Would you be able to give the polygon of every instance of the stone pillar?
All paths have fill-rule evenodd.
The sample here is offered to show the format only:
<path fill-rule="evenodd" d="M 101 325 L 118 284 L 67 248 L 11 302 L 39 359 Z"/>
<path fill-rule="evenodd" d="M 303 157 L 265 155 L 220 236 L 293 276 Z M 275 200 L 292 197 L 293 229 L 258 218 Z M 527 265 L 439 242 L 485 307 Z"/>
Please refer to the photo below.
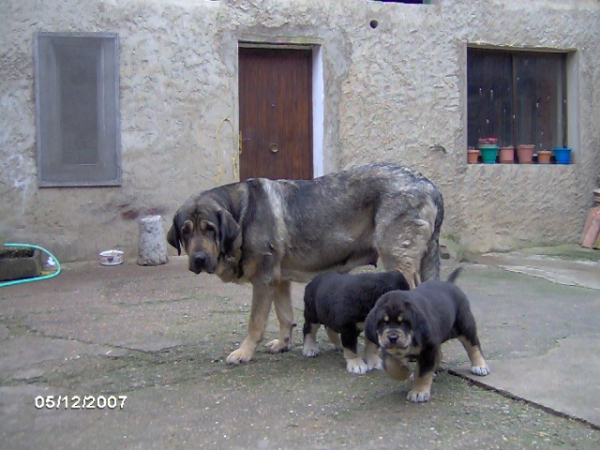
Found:
<path fill-rule="evenodd" d="M 139 220 L 139 250 L 137 262 L 140 265 L 145 265 L 150 266 L 163 264 L 168 262 L 167 248 L 164 228 L 162 218 L 160 215 L 142 217 Z"/>

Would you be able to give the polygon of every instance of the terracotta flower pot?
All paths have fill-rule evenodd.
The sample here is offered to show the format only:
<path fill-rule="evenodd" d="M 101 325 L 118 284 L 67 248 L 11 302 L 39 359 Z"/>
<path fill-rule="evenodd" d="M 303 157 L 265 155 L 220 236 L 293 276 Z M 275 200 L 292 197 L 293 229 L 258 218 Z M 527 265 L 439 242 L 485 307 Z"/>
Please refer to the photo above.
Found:
<path fill-rule="evenodd" d="M 480 153 L 478 149 L 468 149 L 468 163 L 470 164 L 474 164 L 478 163 L 479 153 Z"/>
<path fill-rule="evenodd" d="M 535 146 L 527 144 L 529 145 L 522 144 L 517 147 L 517 152 L 518 160 L 519 164 L 533 164 L 533 153 Z"/>
<path fill-rule="evenodd" d="M 508 147 L 501 147 L 499 150 L 499 162 L 503 164 L 513 164 L 514 162 L 514 147 L 510 146 Z"/>
<path fill-rule="evenodd" d="M 538 151 L 538 163 L 541 164 L 549 164 L 551 159 L 552 151 L 548 150 L 542 150 Z"/>

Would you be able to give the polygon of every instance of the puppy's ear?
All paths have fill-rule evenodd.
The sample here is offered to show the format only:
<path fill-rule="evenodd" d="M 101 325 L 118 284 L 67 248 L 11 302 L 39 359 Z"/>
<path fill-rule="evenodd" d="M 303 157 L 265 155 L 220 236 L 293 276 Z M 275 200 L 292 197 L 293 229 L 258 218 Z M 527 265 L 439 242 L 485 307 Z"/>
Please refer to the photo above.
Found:
<path fill-rule="evenodd" d="M 379 340 L 377 334 L 377 307 L 379 303 L 378 301 L 374 308 L 370 311 L 365 320 L 365 326 L 364 330 L 365 336 L 368 340 L 378 345 L 379 347 Z"/>
<path fill-rule="evenodd" d="M 413 345 L 423 348 L 433 340 L 433 335 L 430 323 L 426 316 L 421 309 L 413 303 L 407 303 L 407 310 L 410 311 L 412 325 L 413 337 L 414 340 Z"/>
<path fill-rule="evenodd" d="M 236 239 L 240 236 L 240 227 L 228 210 L 218 210 L 220 245 L 220 252 L 228 256 L 233 256 Z"/>
<path fill-rule="evenodd" d="M 177 223 L 177 215 L 175 215 L 173 219 L 173 223 L 167 234 L 167 240 L 169 244 L 177 249 L 179 255 L 181 255 L 180 234 L 179 227 Z"/>

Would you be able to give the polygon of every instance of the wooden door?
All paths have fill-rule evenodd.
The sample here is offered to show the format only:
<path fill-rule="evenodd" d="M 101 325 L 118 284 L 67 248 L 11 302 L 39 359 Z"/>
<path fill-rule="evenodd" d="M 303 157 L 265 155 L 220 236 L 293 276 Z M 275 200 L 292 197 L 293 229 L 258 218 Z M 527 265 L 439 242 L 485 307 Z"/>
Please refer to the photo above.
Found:
<path fill-rule="evenodd" d="M 265 177 L 273 179 L 310 179 L 313 175 L 312 145 L 312 50 L 251 48 L 239 48 L 239 98 L 241 151 L 240 158 L 240 180 L 255 177 Z"/>

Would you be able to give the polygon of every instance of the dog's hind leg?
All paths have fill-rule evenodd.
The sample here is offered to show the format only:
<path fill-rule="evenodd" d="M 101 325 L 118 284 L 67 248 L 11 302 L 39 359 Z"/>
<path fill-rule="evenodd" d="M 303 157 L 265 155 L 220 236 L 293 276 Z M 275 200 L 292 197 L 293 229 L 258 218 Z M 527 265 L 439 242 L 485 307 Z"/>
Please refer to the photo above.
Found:
<path fill-rule="evenodd" d="M 329 339 L 334 345 L 338 350 L 343 350 L 342 340 L 341 342 L 340 334 L 328 327 L 325 327 L 325 329 Z"/>
<path fill-rule="evenodd" d="M 279 322 L 280 330 L 279 339 L 272 340 L 266 344 L 269 352 L 273 353 L 289 351 L 292 346 L 292 333 L 294 325 L 294 311 L 291 296 L 291 281 L 280 281 L 275 287 L 275 296 L 274 301 L 276 314 Z"/>
<path fill-rule="evenodd" d="M 386 270 L 398 270 L 404 275 L 412 289 L 427 279 L 422 277 L 422 262 L 426 252 L 431 251 L 435 253 L 433 257 L 440 255 L 436 244 L 430 249 L 430 242 L 434 236 L 438 209 L 431 199 L 426 200 L 418 206 L 412 207 L 408 204 L 399 206 L 393 198 L 392 200 L 381 205 L 376 218 L 375 241 L 375 247 L 383 261 Z M 427 271 L 424 276 L 430 276 Z"/>
<path fill-rule="evenodd" d="M 468 355 L 471 362 L 471 367 L 470 371 L 474 374 L 481 376 L 487 376 L 490 372 L 489 368 L 481 351 L 480 346 L 477 339 L 469 339 L 464 336 L 459 336 L 458 339 L 461 343 L 465 349 Z"/>
<path fill-rule="evenodd" d="M 232 352 L 227 358 L 226 362 L 229 364 L 237 364 L 247 362 L 251 360 L 259 343 L 263 340 L 265 331 L 269 316 L 271 305 L 275 296 L 274 287 L 271 285 L 259 283 L 254 283 L 253 288 L 251 310 L 247 336 L 238 349 Z"/>

